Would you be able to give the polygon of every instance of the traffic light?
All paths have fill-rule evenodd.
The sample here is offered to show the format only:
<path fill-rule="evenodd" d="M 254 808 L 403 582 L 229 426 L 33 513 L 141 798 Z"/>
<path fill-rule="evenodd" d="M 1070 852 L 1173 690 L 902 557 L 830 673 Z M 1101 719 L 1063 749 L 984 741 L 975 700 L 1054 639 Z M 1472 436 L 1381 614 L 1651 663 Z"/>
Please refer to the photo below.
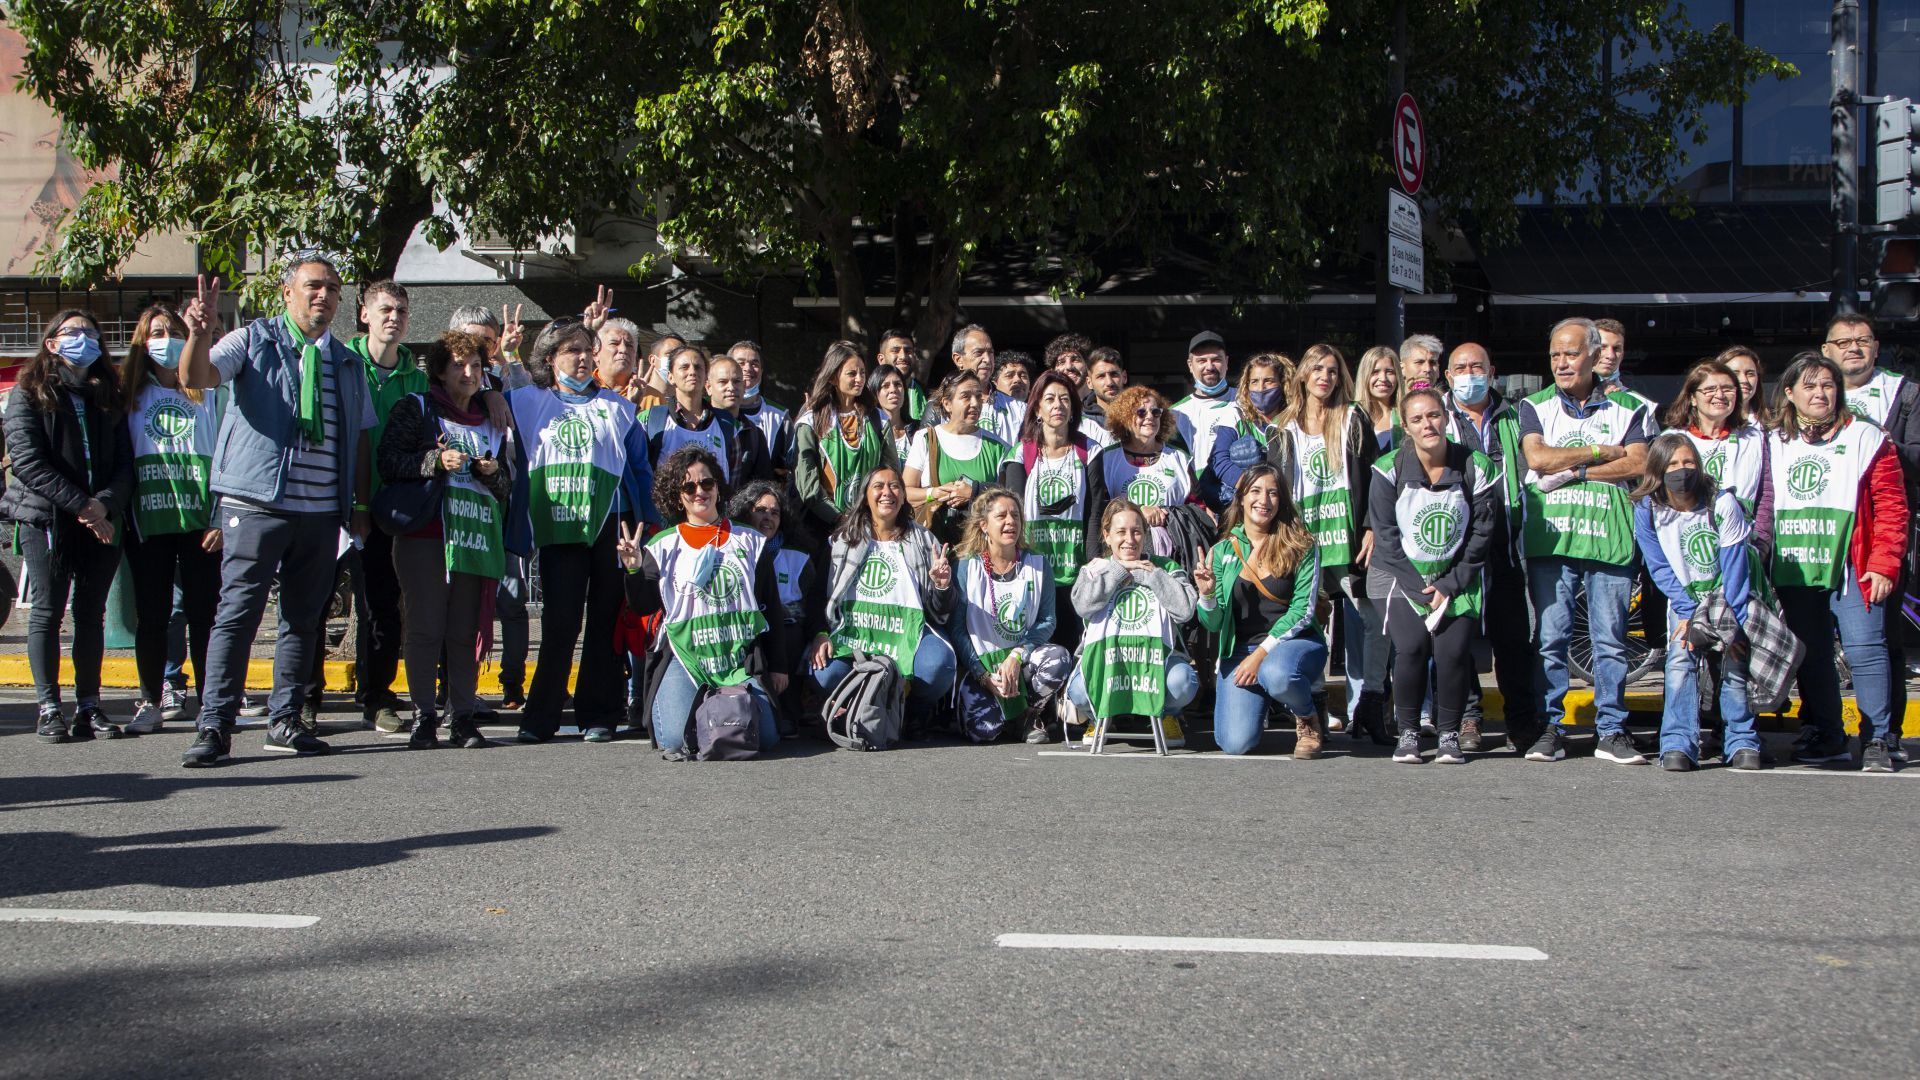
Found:
<path fill-rule="evenodd" d="M 1872 309 L 1875 318 L 1897 322 L 1920 321 L 1920 146 L 1915 143 L 1920 131 L 1920 109 L 1910 100 L 1896 97 L 1876 106 L 1876 223 L 1890 230 L 1872 239 L 1873 268 Z"/>

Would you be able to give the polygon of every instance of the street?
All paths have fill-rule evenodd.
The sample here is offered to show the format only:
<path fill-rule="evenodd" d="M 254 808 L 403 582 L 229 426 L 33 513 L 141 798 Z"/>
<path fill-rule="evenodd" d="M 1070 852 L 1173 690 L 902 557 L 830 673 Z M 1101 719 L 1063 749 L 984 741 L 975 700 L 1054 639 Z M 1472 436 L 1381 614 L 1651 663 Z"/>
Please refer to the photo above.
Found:
<path fill-rule="evenodd" d="M 298 915 L 318 920 L 294 928 L 1 921 L 0 1075 L 25 1077 L 826 1075 L 1887 1076 L 1909 1074 L 1917 1053 L 1912 838 L 1920 770 L 1887 777 L 1796 768 L 1678 775 L 1575 758 L 1549 766 L 1484 754 L 1463 767 L 1403 766 L 1337 736 L 1319 763 L 1268 756 L 1088 759 L 1056 747 L 936 745 L 862 756 L 801 742 L 762 762 L 667 764 L 639 742 L 416 752 L 330 716 L 335 755 L 301 760 L 263 755 L 257 727 L 237 736 L 233 765 L 189 773 L 175 764 L 188 731 L 54 747 L 33 740 L 25 691 L 7 691 L 0 717 L 0 861 L 8 921 L 54 910 Z M 1544 960 L 995 947 L 1004 934 L 1111 935 L 1484 945 L 1537 950 Z"/>

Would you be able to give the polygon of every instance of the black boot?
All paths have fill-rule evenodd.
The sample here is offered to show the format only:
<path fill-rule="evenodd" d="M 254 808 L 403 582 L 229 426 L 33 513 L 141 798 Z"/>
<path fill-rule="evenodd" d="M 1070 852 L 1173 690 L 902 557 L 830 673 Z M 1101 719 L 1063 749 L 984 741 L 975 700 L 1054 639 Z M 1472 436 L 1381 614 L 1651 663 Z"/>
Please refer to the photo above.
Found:
<path fill-rule="evenodd" d="M 466 749 L 484 748 L 495 745 L 482 735 L 472 718 L 468 717 L 455 717 L 449 726 L 449 742 L 456 747 Z"/>
<path fill-rule="evenodd" d="M 1377 691 L 1363 691 L 1355 709 L 1355 717 L 1350 732 L 1351 738 L 1357 741 L 1364 737 L 1377 746 L 1395 746 L 1396 740 L 1389 729 L 1388 716 L 1389 709 L 1387 695 Z"/>
<path fill-rule="evenodd" d="M 426 711 L 419 711 L 413 724 L 412 731 L 407 744 L 409 749 L 438 749 L 441 745 L 438 735 L 438 719 L 433 713 Z"/>

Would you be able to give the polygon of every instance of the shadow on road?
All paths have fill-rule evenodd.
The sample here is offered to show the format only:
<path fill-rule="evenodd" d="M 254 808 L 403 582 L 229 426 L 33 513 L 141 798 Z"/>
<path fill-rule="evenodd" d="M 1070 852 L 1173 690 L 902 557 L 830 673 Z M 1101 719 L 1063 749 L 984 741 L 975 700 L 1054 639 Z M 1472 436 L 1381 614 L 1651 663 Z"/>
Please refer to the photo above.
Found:
<path fill-rule="evenodd" d="M 90 805 L 106 803 L 138 803 L 164 800 L 179 792 L 208 787 L 225 789 L 359 780 L 354 774 L 316 774 L 235 776 L 225 772 L 184 772 L 169 774 L 153 774 L 120 772 L 49 776 L 12 777 L 0 779 L 0 812 L 31 808 L 40 809 L 52 804 Z"/>
<path fill-rule="evenodd" d="M 298 842 L 208 843 L 277 831 L 278 826 L 238 826 L 101 837 L 62 832 L 18 832 L 0 836 L 0 898 L 95 890 L 130 885 L 201 889 L 297 879 L 400 862 L 419 851 L 529 839 L 554 833 L 554 827 L 532 826 L 434 834 L 390 841 L 302 843 Z"/>

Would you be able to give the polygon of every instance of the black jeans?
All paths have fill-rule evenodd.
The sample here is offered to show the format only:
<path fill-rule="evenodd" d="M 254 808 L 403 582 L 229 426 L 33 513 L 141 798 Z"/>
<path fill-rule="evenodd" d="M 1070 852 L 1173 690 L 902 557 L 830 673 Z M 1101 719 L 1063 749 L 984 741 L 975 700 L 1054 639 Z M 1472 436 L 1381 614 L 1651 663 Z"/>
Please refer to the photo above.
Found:
<path fill-rule="evenodd" d="M 581 728 L 622 726 L 625 719 L 625 659 L 615 650 L 614 629 L 625 596 L 624 571 L 617 560 L 616 547 L 619 516 L 610 516 L 593 544 L 550 544 L 537 552 L 543 591 L 542 641 L 521 724 L 526 731 L 550 737 L 558 728 L 576 645 L 580 645 L 578 676 L 573 690 L 575 720 Z"/>
<path fill-rule="evenodd" d="M 104 618 L 106 601 L 121 559 L 119 547 L 102 544 L 85 528 L 74 523 L 62 536 L 61 566 L 56 572 L 47 530 L 23 523 L 17 529 L 19 550 L 29 578 L 30 609 L 27 632 L 28 656 L 39 706 L 44 710 L 61 705 L 60 681 L 61 631 L 70 596 L 74 619 L 71 653 L 76 704 L 98 702 L 104 643 Z"/>
<path fill-rule="evenodd" d="M 1503 701 L 1503 727 L 1509 738 L 1523 749 L 1539 736 L 1544 691 L 1537 682 L 1538 647 L 1532 629 L 1526 571 L 1509 556 L 1507 545 L 1496 528 L 1495 544 L 1489 555 L 1484 581 L 1484 625 L 1493 656 L 1495 681 Z"/>
<path fill-rule="evenodd" d="M 376 527 L 369 532 L 361 549 L 347 553 L 353 565 L 354 600 L 357 620 L 357 645 L 355 659 L 356 699 L 369 712 L 383 704 L 399 708 L 399 698 L 392 688 L 401 659 L 404 639 L 402 593 L 393 558 L 394 537 Z"/>
<path fill-rule="evenodd" d="M 203 549 L 202 531 L 129 539 L 126 552 L 133 583 L 136 616 L 135 657 L 142 699 L 159 706 L 167 662 L 176 573 L 179 583 L 187 637 L 187 651 L 202 696 L 205 688 L 208 643 L 220 593 L 220 555 Z"/>
<path fill-rule="evenodd" d="M 269 714 L 274 723 L 297 721 L 301 702 L 312 685 L 314 665 L 324 653 L 324 614 L 334 588 L 340 521 L 334 514 L 281 514 L 227 503 L 216 513 L 223 535 L 220 599 L 208 648 L 208 663 L 198 727 L 214 728 L 237 718 L 252 647 L 267 604 L 270 585 L 279 584 L 279 622 Z"/>
<path fill-rule="evenodd" d="M 526 684 L 526 660 L 529 649 L 529 634 L 527 562 L 524 558 L 508 554 L 506 574 L 499 583 L 495 596 L 495 612 L 499 622 L 501 655 L 498 678 L 503 687 L 524 689 Z"/>
<path fill-rule="evenodd" d="M 1429 631 L 1423 614 L 1412 607 L 1404 597 L 1397 596 L 1380 604 L 1387 608 L 1386 627 L 1394 644 L 1393 677 L 1394 711 L 1400 733 L 1419 731 L 1420 715 L 1427 688 L 1429 660 L 1434 667 L 1435 697 L 1433 711 L 1436 728 L 1442 733 L 1459 733 L 1468 682 L 1476 678 L 1471 655 L 1472 643 L 1479 629 L 1476 620 L 1455 616 L 1443 617 L 1437 630 Z"/>

